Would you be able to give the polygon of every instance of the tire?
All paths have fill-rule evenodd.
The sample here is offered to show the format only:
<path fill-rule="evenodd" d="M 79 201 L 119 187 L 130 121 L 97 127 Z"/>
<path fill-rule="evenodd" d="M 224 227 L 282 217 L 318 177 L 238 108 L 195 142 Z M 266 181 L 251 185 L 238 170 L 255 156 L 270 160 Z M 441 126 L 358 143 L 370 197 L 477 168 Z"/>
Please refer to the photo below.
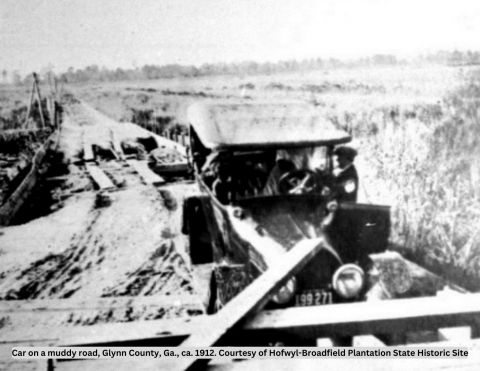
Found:
<path fill-rule="evenodd" d="M 207 309 L 207 314 L 213 314 L 217 312 L 231 300 L 235 297 L 249 285 L 250 281 L 248 274 L 244 265 L 240 264 L 238 265 L 217 265 L 212 271 L 210 282 L 210 294 Z"/>
<path fill-rule="evenodd" d="M 200 197 L 192 197 L 185 200 L 183 207 L 183 219 L 182 232 L 189 235 L 189 248 L 191 261 L 193 265 L 204 264 L 213 262 L 213 249 L 210 235 L 203 209 L 202 203 Z"/>

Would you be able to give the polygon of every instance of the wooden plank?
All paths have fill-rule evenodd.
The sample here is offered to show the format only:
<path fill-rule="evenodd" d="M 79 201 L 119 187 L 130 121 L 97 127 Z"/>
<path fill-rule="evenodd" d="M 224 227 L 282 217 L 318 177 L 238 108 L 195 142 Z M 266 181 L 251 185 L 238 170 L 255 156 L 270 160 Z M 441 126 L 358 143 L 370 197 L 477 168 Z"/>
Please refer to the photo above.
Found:
<path fill-rule="evenodd" d="M 86 168 L 92 178 L 99 188 L 101 190 L 115 189 L 115 186 L 108 176 L 97 166 L 92 164 L 85 164 Z"/>
<path fill-rule="evenodd" d="M 286 331 L 290 336 L 295 336 L 297 331 L 306 331 L 311 326 L 315 327 L 314 334 L 323 326 L 324 334 L 333 333 L 338 325 L 349 325 L 351 334 L 380 330 L 388 332 L 398 331 L 400 325 L 403 331 L 421 329 L 417 325 L 425 322 L 428 326 L 444 327 L 446 318 L 450 324 L 457 322 L 469 323 L 472 318 L 477 318 L 480 311 L 480 294 L 467 294 L 463 300 L 459 300 L 455 303 L 445 298 L 404 299 L 371 303 L 341 304 L 321 307 L 299 308 L 263 312 L 244 326 L 244 330 L 233 334 L 237 338 L 252 340 L 256 338 L 260 332 L 273 329 Z M 194 328 L 200 326 L 204 328 L 217 318 L 217 316 L 201 316 L 197 318 L 149 321 L 91 326 L 80 328 L 56 328 L 42 335 L 37 328 L 32 331 L 33 337 L 18 339 L 10 337 L 8 343 L 0 341 L 0 350 L 8 357 L 13 343 L 17 346 L 54 346 L 58 345 L 79 346 L 84 345 L 107 346 L 119 345 L 130 346 L 168 346 L 180 343 L 179 333 L 193 332 Z M 146 359 L 130 359 L 117 361 L 102 361 L 62 362 L 58 363 L 59 370 L 94 369 L 108 370 L 114 363 L 116 367 L 137 369 L 138 365 L 145 366 Z M 438 342 L 423 344 L 414 344 L 411 346 L 478 346 L 480 340 L 465 340 L 460 341 Z M 246 371 L 264 364 L 249 361 L 236 364 L 245 364 Z M 208 370 L 222 371 L 232 366 L 222 365 L 208 368 Z M 469 356 L 470 361 L 475 361 L 475 367 L 466 368 L 471 370 L 478 369 L 478 359 Z M 165 335 L 171 340 L 177 335 L 176 342 L 164 343 Z M 298 360 L 291 365 L 298 369 Z M 169 366 L 168 369 L 178 369 L 177 365 Z M 452 316 L 457 316 L 458 320 L 451 321 Z M 430 313 L 436 318 L 430 320 Z M 457 364 L 464 361 L 456 359 Z M 477 317 L 470 317 L 474 312 Z M 416 321 L 411 320 L 416 315 Z M 169 335 L 164 334 L 171 331 Z M 409 314 L 404 312 L 414 312 Z"/>
<path fill-rule="evenodd" d="M 442 328 L 438 330 L 438 336 L 439 340 L 446 341 L 459 341 L 467 339 L 471 339 L 471 327 L 469 326 L 464 326 L 462 327 Z"/>
<path fill-rule="evenodd" d="M 0 360 L 0 370 L 5 371 L 51 371 L 52 369 L 47 368 L 47 360 L 41 359 L 34 359 L 30 360 L 26 359 L 21 360 L 21 359 Z M 28 344 L 24 346 L 29 346 Z"/>
<path fill-rule="evenodd" d="M 258 313 L 277 291 L 283 285 L 294 275 L 302 269 L 324 246 L 325 242 L 322 238 L 301 241 L 288 252 L 283 255 L 279 255 L 279 259 L 270 268 L 254 281 L 215 315 L 210 317 L 209 321 L 194 332 L 190 336 L 181 346 L 190 347 L 196 347 L 220 345 L 232 328 L 248 318 Z M 208 363 L 209 359 L 189 359 L 185 358 L 180 360 L 175 366 L 174 370 L 184 370 L 191 369 L 200 365 Z"/>
<path fill-rule="evenodd" d="M 36 184 L 38 177 L 37 169 L 34 166 L 29 173 L 25 178 L 20 185 L 0 208 L 0 226 L 8 226 L 18 212 L 25 201 L 30 195 Z"/>
<path fill-rule="evenodd" d="M 95 160 L 95 156 L 92 147 L 91 143 L 87 140 L 87 136 L 86 131 L 84 126 L 83 128 L 82 136 L 83 148 L 83 158 L 84 162 L 96 161 Z"/>
<path fill-rule="evenodd" d="M 209 263 L 205 264 L 192 265 L 193 284 L 195 291 L 198 295 L 200 300 L 202 303 L 204 308 L 207 309 L 209 303 L 211 278 L 216 265 L 216 263 Z"/>
<path fill-rule="evenodd" d="M 51 126 L 55 127 L 55 114 L 53 97 L 48 97 L 46 101 L 47 105 L 47 109 L 50 121 Z"/>
<path fill-rule="evenodd" d="M 309 336 L 314 339 L 335 335 L 352 336 L 380 333 L 384 334 L 410 331 L 433 330 L 449 327 L 468 326 L 475 320 L 480 318 L 480 294 L 465 294 L 462 300 L 453 301 L 449 299 L 437 297 L 366 302 L 310 307 L 296 307 L 279 310 L 262 311 L 235 331 L 228 345 L 242 345 L 234 339 L 255 339 L 267 333 L 274 337 L 275 334 L 288 333 L 291 338 Z M 133 343 L 143 338 L 154 338 L 164 346 L 179 345 L 178 341 L 209 326 L 211 322 L 220 323 L 221 315 L 238 298 L 234 299 L 215 316 L 200 316 L 192 318 L 150 321 L 148 327 L 139 332 L 140 324 L 133 323 L 106 325 L 95 330 L 96 339 L 107 346 L 109 342 L 122 341 Z M 72 328 L 68 344 L 73 345 L 85 345 L 91 341 L 83 332 L 81 337 L 76 335 Z"/>
<path fill-rule="evenodd" d="M 65 175 L 67 176 L 60 176 L 50 177 L 43 179 L 47 182 L 63 182 L 68 180 L 72 177 L 69 175 Z"/>
<path fill-rule="evenodd" d="M 159 295 L 157 296 L 133 297 L 113 297 L 109 298 L 77 299 L 43 299 L 21 300 L 10 300 L 0 301 L 0 313 L 4 314 L 25 312 L 33 315 L 37 312 L 43 313 L 52 311 L 56 312 L 69 311 L 86 311 L 107 309 L 111 310 L 134 306 L 163 307 L 173 306 L 178 307 L 188 307 L 196 309 L 201 309 L 201 304 L 199 298 L 195 295 Z"/>
<path fill-rule="evenodd" d="M 101 323 L 93 325 L 72 327 L 71 323 L 78 323 L 77 321 L 89 322 L 107 314 L 118 321 L 126 321 L 130 318 L 134 318 L 140 315 L 158 315 L 162 310 L 166 316 L 182 314 L 186 317 L 188 313 L 204 313 L 203 306 L 196 295 L 163 295 L 150 297 L 124 297 L 93 299 L 23 300 L 17 300 L 0 303 L 0 313 L 1 317 L 7 318 L 8 325 L 3 327 L 0 339 L 0 359 L 8 355 L 8 345 L 21 343 L 52 344 L 65 344 L 74 343 L 80 340 L 86 344 L 109 342 L 129 344 L 132 337 L 139 339 L 135 343 L 140 346 L 144 343 L 151 343 L 155 342 L 149 336 L 159 336 L 158 333 L 148 332 L 152 325 L 151 321 L 144 321 L 128 322 L 131 326 L 124 327 L 125 323 Z M 21 323 L 25 319 L 30 323 L 34 321 L 36 325 L 22 328 Z M 180 343 L 179 339 L 176 344 Z"/>
<path fill-rule="evenodd" d="M 386 344 L 376 337 L 372 335 L 358 335 L 360 336 L 355 336 L 353 339 L 352 346 L 355 347 L 382 347 L 386 346 Z M 317 343 L 317 346 L 321 346 L 319 345 Z"/>
<path fill-rule="evenodd" d="M 250 322 L 246 324 L 245 329 L 272 330 L 276 331 L 309 329 L 319 334 L 328 335 L 335 333 L 343 335 L 359 335 L 375 333 L 395 333 L 401 328 L 402 332 L 469 325 L 476 318 L 480 318 L 480 294 L 464 294 L 461 299 L 453 301 L 449 298 L 439 298 L 433 297 L 425 298 L 390 300 L 378 302 L 364 302 L 316 307 L 294 308 L 260 313 Z"/>
<path fill-rule="evenodd" d="M 47 127 L 46 126 L 45 124 L 43 110 L 42 105 L 42 101 L 40 92 L 38 84 L 38 77 L 36 73 L 34 71 L 33 75 L 34 81 L 34 85 L 37 97 L 39 109 L 40 116 L 42 127 L 43 128 Z"/>
<path fill-rule="evenodd" d="M 140 175 L 145 184 L 159 185 L 165 183 L 165 180 L 161 177 L 153 172 L 148 166 L 148 162 L 146 161 L 131 160 L 127 160 L 127 162 L 130 166 L 134 168 L 136 172 Z"/>
<path fill-rule="evenodd" d="M 33 81 L 32 86 L 29 103 L 28 105 L 26 117 L 25 122 L 23 126 L 25 128 L 27 128 L 32 106 L 34 98 L 35 90 L 34 91 L 35 85 L 35 81 Z"/>
<path fill-rule="evenodd" d="M 111 139 L 113 146 L 114 151 L 118 156 L 120 160 L 125 160 L 125 155 L 122 148 L 119 139 L 118 141 L 118 136 L 113 128 L 110 128 L 111 138 Z"/>
<path fill-rule="evenodd" d="M 36 183 L 39 176 L 39 169 L 45 157 L 47 150 L 51 143 L 59 139 L 58 132 L 54 132 L 35 154 L 31 162 L 32 166 L 29 172 L 20 184 L 7 200 L 0 208 L 0 225 L 9 225 L 9 224 L 21 207 L 25 201 L 30 195 L 35 186 Z"/>

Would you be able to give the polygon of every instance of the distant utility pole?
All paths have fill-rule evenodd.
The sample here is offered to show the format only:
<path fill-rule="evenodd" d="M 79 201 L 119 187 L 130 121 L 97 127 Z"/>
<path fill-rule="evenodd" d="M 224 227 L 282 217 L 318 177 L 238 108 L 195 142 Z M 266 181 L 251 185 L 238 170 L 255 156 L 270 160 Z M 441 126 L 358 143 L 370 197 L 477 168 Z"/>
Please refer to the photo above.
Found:
<path fill-rule="evenodd" d="M 31 94 L 29 104 L 27 111 L 27 114 L 24 126 L 25 128 L 27 127 L 29 118 L 31 113 L 31 109 L 34 102 L 34 96 L 35 94 L 38 102 L 40 116 L 42 127 L 43 130 L 45 127 L 45 123 L 43 113 L 42 102 L 39 88 L 38 83 L 38 78 L 37 74 L 34 72 L 32 73 L 33 77 L 33 82 Z"/>

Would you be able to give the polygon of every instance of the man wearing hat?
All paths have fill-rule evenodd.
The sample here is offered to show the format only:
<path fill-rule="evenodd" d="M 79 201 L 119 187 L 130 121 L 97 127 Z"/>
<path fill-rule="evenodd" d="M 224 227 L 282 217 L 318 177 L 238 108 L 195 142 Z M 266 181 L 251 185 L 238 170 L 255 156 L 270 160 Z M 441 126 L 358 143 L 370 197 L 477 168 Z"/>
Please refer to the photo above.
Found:
<path fill-rule="evenodd" d="M 357 153 L 356 149 L 346 146 L 342 146 L 334 149 L 334 158 L 335 168 L 333 172 L 334 176 L 333 183 L 333 187 L 337 195 L 338 201 L 351 201 L 355 202 L 357 199 L 359 179 L 356 169 L 353 163 Z"/>

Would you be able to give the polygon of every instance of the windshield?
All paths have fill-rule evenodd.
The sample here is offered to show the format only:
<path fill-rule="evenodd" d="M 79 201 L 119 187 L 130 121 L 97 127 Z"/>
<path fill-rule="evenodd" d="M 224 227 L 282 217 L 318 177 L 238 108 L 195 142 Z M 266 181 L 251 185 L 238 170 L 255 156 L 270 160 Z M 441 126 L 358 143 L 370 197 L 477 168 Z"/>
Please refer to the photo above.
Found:
<path fill-rule="evenodd" d="M 285 175 L 308 174 L 319 174 L 330 172 L 331 167 L 328 147 L 313 147 L 243 152 L 213 152 L 207 158 L 201 172 L 201 176 L 205 184 L 209 187 L 220 202 L 226 204 L 235 200 L 263 196 L 285 194 L 286 192 L 281 180 Z"/>
<path fill-rule="evenodd" d="M 319 170 L 323 171 L 327 169 L 328 163 L 327 147 L 321 146 L 323 147 L 314 147 L 300 148 L 277 150 L 276 160 L 282 160 L 291 161 L 295 166 L 296 170 L 305 169 L 315 171 Z"/>

